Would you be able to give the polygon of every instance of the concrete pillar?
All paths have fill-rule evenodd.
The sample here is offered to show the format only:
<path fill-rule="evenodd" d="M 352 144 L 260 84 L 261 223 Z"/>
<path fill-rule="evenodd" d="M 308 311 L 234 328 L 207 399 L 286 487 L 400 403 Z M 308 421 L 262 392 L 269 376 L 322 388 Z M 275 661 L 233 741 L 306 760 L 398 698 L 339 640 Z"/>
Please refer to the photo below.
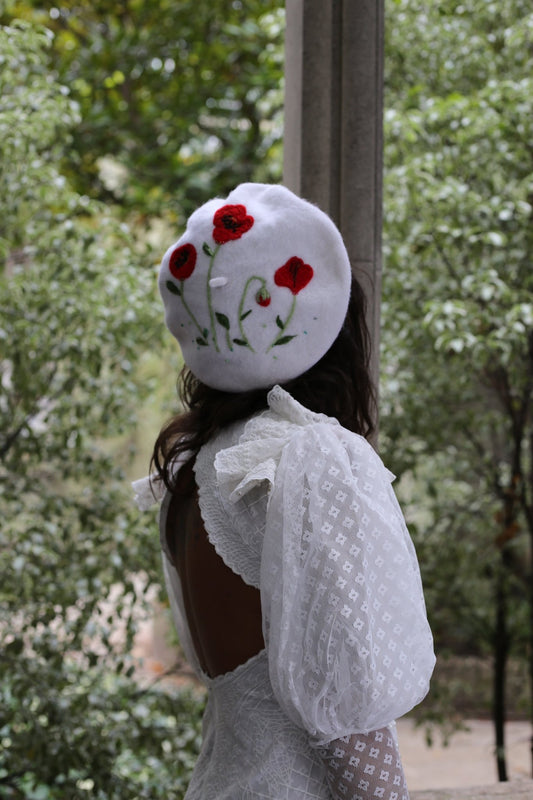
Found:
<path fill-rule="evenodd" d="M 373 344 L 372 372 L 376 387 L 378 378 L 381 269 L 382 174 L 383 22 L 383 0 L 286 0 L 285 132 L 284 137 L 284 184 L 302 196 L 316 203 L 334 219 L 345 240 L 354 272 L 365 289 L 368 302 L 368 322 Z"/>

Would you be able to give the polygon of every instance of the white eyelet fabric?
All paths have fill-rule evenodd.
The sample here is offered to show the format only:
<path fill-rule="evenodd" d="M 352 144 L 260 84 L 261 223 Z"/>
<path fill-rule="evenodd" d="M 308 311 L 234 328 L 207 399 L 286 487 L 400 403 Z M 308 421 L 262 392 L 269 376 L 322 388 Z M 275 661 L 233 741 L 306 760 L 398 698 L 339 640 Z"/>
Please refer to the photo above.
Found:
<path fill-rule="evenodd" d="M 367 440 L 342 428 L 336 420 L 306 410 L 278 386 L 268 396 L 269 410 L 252 418 L 247 424 L 224 434 L 199 453 L 196 469 L 202 514 L 211 540 L 224 560 L 249 583 L 260 588 L 270 679 L 277 699 L 291 720 L 308 731 L 318 746 L 340 736 L 376 730 L 407 712 L 426 695 L 435 661 L 416 555 L 391 484 L 393 478 Z"/>

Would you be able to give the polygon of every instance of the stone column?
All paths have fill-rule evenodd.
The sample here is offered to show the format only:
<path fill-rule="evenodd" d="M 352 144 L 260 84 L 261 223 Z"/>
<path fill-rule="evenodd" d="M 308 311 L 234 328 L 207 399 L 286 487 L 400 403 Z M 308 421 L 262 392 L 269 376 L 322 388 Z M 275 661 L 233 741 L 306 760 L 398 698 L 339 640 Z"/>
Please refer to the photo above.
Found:
<path fill-rule="evenodd" d="M 355 274 L 365 289 L 368 302 L 368 323 L 372 338 L 372 374 L 377 387 L 379 364 L 379 340 L 381 269 L 382 171 L 383 23 L 383 0 L 286 0 L 285 132 L 284 137 L 284 183 L 301 196 L 316 203 L 334 219 L 344 238 Z"/>

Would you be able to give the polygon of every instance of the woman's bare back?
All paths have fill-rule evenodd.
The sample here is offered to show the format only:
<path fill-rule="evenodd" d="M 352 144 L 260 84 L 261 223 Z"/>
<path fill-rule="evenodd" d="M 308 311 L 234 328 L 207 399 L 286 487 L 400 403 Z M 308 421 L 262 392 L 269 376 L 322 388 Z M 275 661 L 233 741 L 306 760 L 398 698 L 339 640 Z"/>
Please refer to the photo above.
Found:
<path fill-rule="evenodd" d="M 200 512 L 197 493 L 191 466 L 187 465 L 180 472 L 180 492 L 172 497 L 168 513 L 166 529 L 167 543 L 180 579 L 189 628 L 201 668 L 210 678 L 231 671 L 264 648 L 259 590 L 246 584 L 241 577 L 231 570 L 217 553 L 207 535 Z"/>

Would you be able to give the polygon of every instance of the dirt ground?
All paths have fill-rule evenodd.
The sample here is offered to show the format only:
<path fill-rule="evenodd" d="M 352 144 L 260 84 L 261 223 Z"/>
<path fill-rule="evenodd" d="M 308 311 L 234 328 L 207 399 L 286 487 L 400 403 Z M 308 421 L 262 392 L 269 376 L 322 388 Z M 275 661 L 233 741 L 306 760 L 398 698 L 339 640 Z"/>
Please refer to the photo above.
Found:
<path fill-rule="evenodd" d="M 498 782 L 494 754 L 494 739 L 492 722 L 483 720 L 467 720 L 468 732 L 455 733 L 448 747 L 443 747 L 438 740 L 430 749 L 425 743 L 423 731 L 415 728 L 411 721 L 404 719 L 397 722 L 400 747 L 408 785 L 411 790 L 432 789 L 490 785 Z M 531 767 L 530 744 L 531 728 L 527 722 L 508 722 L 506 726 L 506 748 L 510 781 L 531 778 Z"/>

